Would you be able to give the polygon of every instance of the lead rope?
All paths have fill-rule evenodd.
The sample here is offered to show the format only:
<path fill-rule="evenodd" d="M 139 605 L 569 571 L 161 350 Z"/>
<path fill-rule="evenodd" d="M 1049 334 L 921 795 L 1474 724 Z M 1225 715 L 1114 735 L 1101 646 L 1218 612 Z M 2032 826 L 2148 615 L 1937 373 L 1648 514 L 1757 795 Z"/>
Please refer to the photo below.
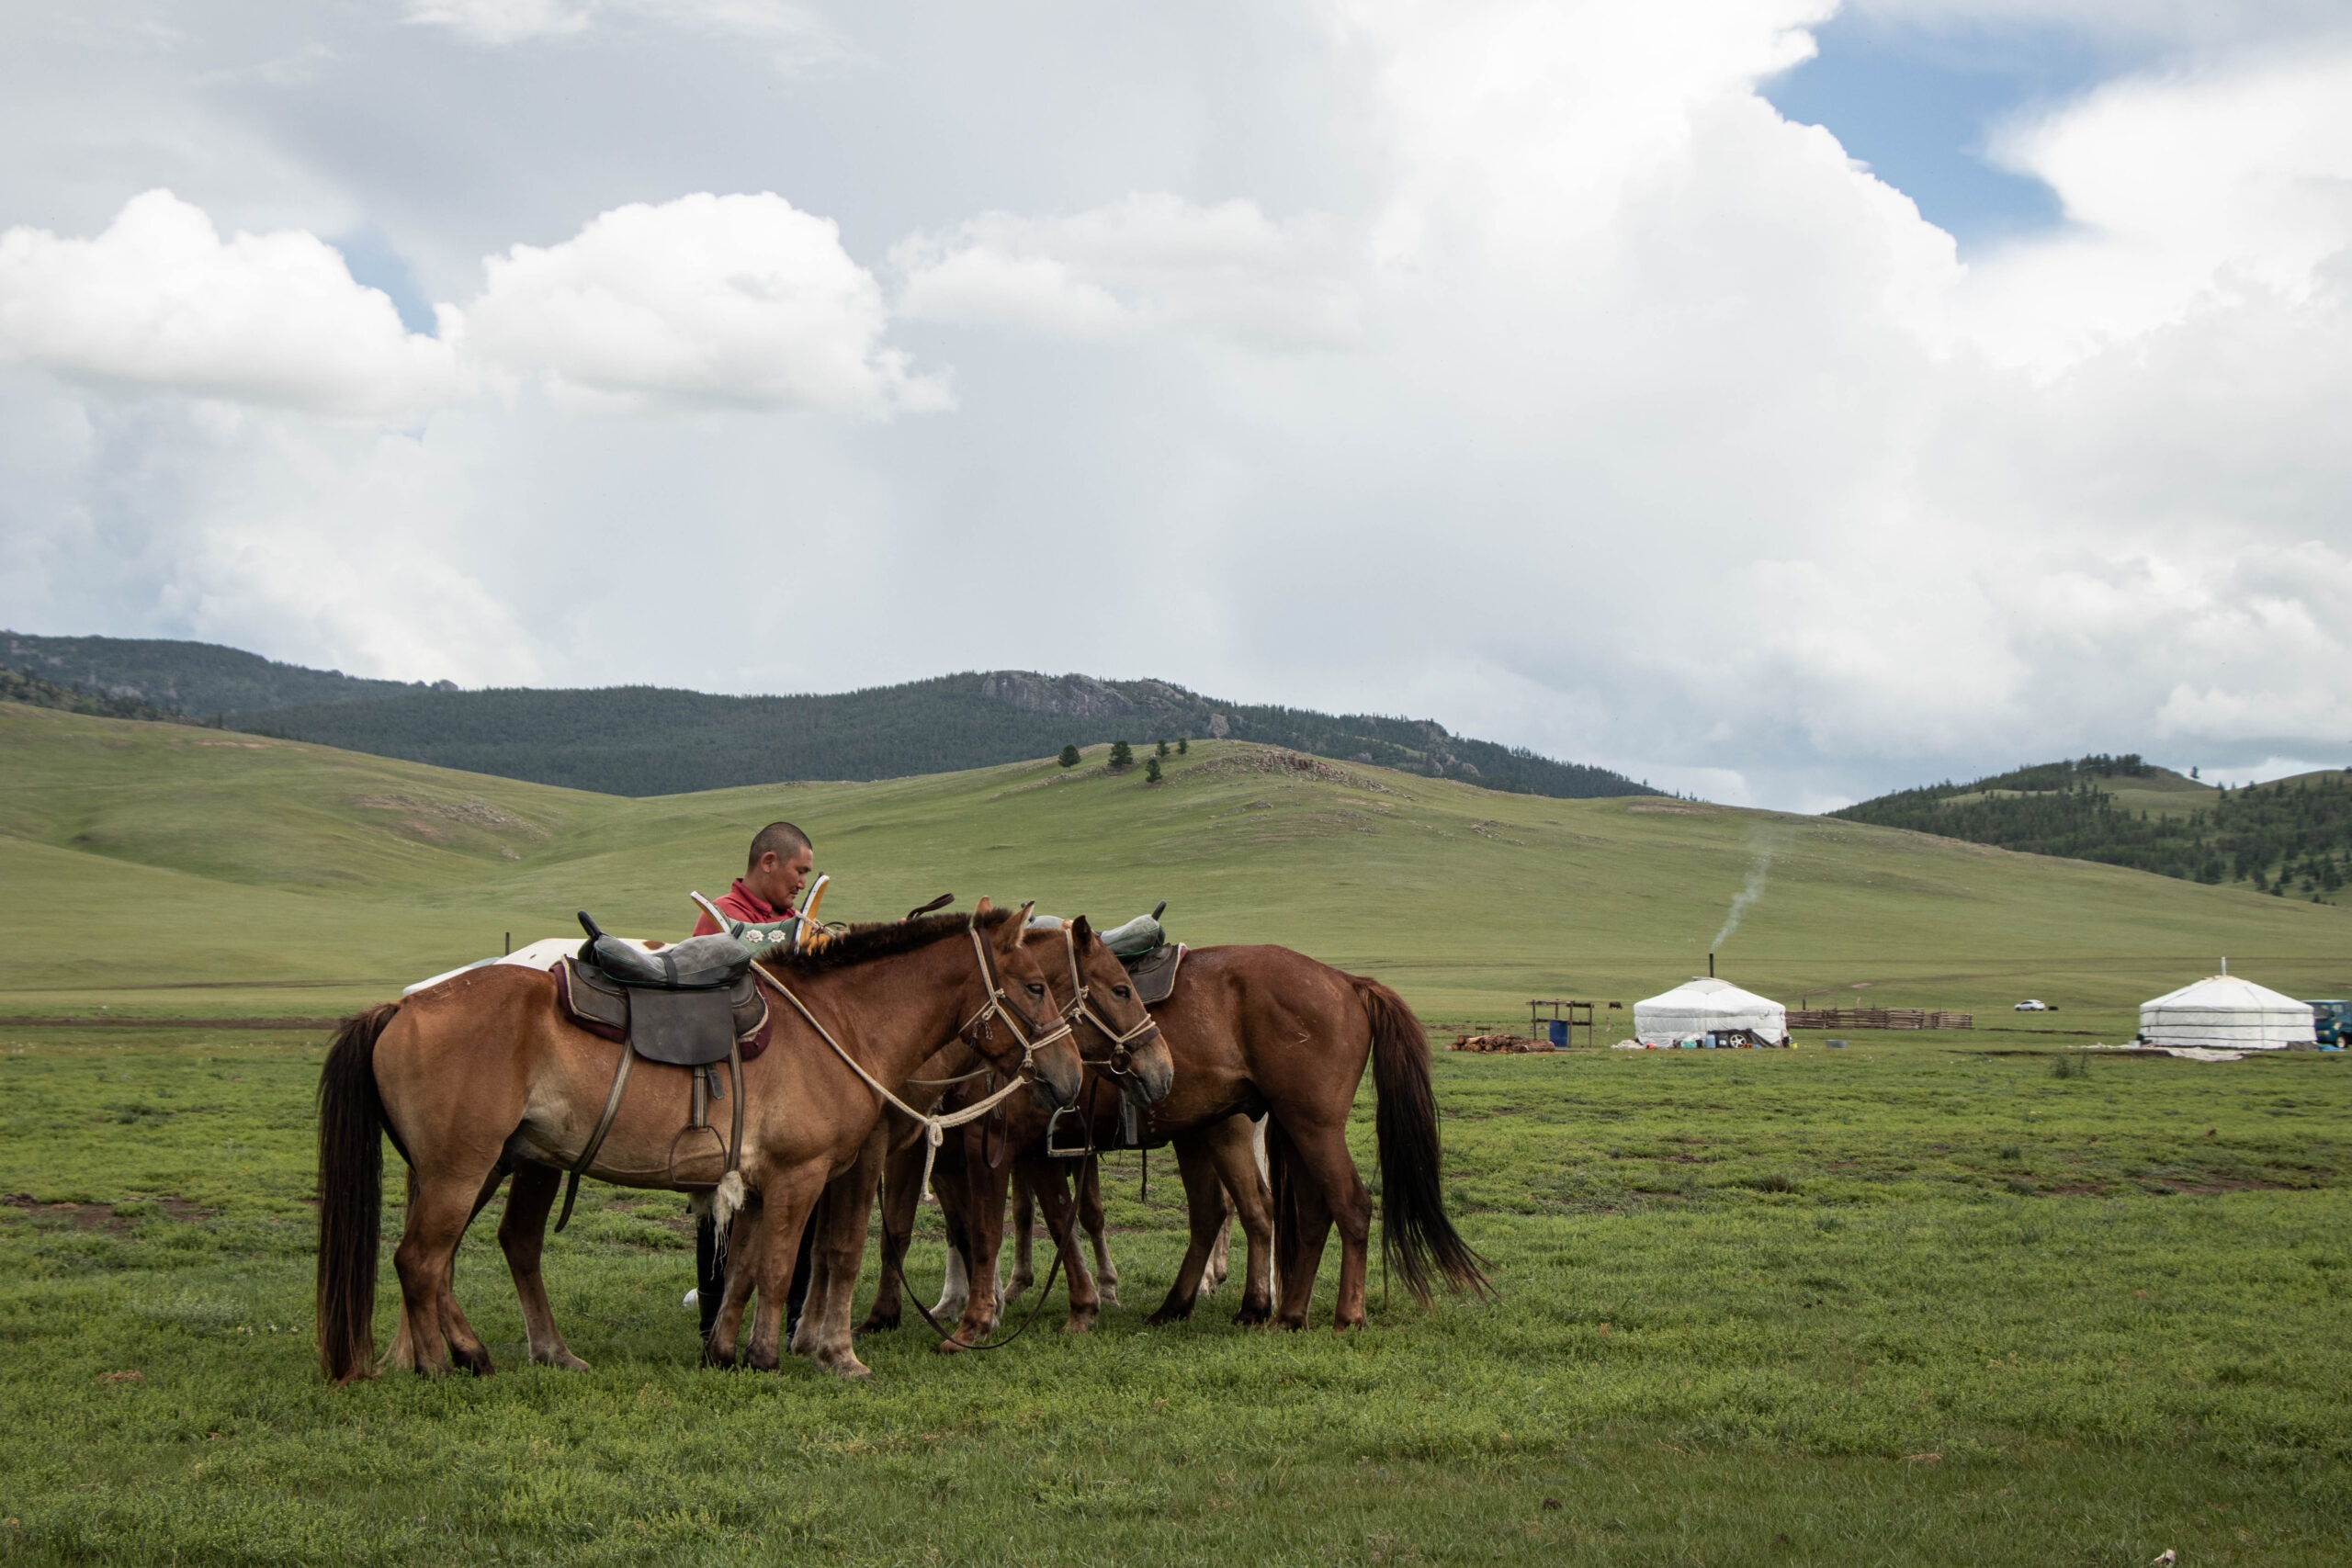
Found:
<path fill-rule="evenodd" d="M 923 1128 L 925 1138 L 925 1162 L 921 1190 L 928 1189 L 934 1158 L 946 1131 L 983 1116 L 1023 1086 L 1027 1081 L 1016 1076 L 1001 1089 L 963 1111 L 943 1114 L 927 1114 L 913 1108 L 886 1087 L 859 1064 L 789 988 L 770 976 L 763 967 L 754 964 L 753 972 L 794 1007 L 798 1013 L 843 1062 L 884 1100 Z"/>

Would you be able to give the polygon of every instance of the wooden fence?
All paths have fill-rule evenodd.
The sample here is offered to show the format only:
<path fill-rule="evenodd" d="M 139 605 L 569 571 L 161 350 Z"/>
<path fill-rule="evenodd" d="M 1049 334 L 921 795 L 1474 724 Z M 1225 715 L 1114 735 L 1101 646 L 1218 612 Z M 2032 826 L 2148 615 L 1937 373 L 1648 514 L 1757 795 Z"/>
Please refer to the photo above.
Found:
<path fill-rule="evenodd" d="M 1973 1028 L 1973 1013 L 1956 1011 L 1881 1008 L 1833 1008 L 1815 1010 L 1789 1010 L 1786 1021 L 1790 1029 L 1839 1030 L 1891 1029 L 1895 1030 L 1965 1030 Z"/>

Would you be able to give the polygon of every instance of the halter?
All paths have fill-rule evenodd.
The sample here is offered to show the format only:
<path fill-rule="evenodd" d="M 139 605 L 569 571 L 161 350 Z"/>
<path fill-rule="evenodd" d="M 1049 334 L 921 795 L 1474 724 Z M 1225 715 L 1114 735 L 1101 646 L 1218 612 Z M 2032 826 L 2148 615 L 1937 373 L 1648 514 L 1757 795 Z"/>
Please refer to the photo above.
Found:
<path fill-rule="evenodd" d="M 1081 1056 L 1091 1065 L 1099 1066 L 1117 1077 L 1128 1077 L 1132 1066 L 1131 1044 L 1158 1037 L 1159 1026 L 1148 1011 L 1139 1024 L 1123 1032 L 1111 1024 L 1092 1004 L 1091 988 L 1080 970 L 1072 925 L 1066 923 L 1059 928 L 1065 942 L 1072 989 L 1071 999 L 1061 1011 L 1064 1030 L 1072 1032 L 1079 1021 L 1089 1023 L 1110 1044 L 1108 1058 L 1099 1062 Z"/>
<path fill-rule="evenodd" d="M 987 1038 L 991 1019 L 1001 1018 L 1023 1052 L 1019 1072 L 1024 1077 L 1033 1077 L 1035 1053 L 1057 1041 L 1074 1036 L 1074 1028 L 1066 1010 L 1054 1029 L 1033 1037 L 1031 1031 L 1035 1028 L 1003 989 L 989 949 L 979 932 L 978 912 L 967 918 L 967 931 L 974 947 L 988 998 L 981 1006 L 956 1032 L 978 1049 L 979 1042 Z"/>

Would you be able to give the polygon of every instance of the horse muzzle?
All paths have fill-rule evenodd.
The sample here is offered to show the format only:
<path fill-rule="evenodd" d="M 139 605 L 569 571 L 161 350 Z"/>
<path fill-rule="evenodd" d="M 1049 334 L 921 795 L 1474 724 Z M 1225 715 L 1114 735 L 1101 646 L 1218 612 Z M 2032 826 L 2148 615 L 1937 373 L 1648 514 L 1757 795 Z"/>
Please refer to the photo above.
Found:
<path fill-rule="evenodd" d="M 1050 1112 L 1077 1103 L 1082 1088 L 1083 1072 L 1074 1057 L 1066 1062 L 1041 1055 L 1033 1064 L 1030 1089 L 1033 1100 L 1039 1108 Z"/>
<path fill-rule="evenodd" d="M 1114 1059 L 1114 1066 L 1123 1092 L 1138 1106 L 1148 1109 L 1165 1100 L 1174 1085 L 1174 1067 L 1172 1056 L 1163 1038 L 1156 1034 L 1143 1045 L 1130 1054 L 1123 1068 Z"/>

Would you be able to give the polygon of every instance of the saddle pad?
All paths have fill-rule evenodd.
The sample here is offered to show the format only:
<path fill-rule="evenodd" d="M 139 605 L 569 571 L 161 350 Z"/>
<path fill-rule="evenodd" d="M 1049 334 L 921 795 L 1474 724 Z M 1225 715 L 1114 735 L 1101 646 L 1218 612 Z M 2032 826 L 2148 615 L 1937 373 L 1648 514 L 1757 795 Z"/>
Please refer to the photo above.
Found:
<path fill-rule="evenodd" d="M 628 1043 L 638 1055 L 649 1060 L 684 1066 L 700 1066 L 725 1060 L 730 1040 L 740 1043 L 743 1060 L 753 1060 L 766 1048 L 772 1034 L 772 1015 L 754 978 L 748 975 L 727 991 L 666 992 L 622 987 L 569 959 L 553 967 L 559 1010 L 573 1023 L 605 1039 Z M 665 1005 L 684 1001 L 686 1008 Z"/>
<path fill-rule="evenodd" d="M 1138 958 L 1122 958 L 1138 998 L 1148 1007 L 1165 1003 L 1172 993 L 1183 956 L 1188 950 L 1183 943 L 1159 945 Z"/>

